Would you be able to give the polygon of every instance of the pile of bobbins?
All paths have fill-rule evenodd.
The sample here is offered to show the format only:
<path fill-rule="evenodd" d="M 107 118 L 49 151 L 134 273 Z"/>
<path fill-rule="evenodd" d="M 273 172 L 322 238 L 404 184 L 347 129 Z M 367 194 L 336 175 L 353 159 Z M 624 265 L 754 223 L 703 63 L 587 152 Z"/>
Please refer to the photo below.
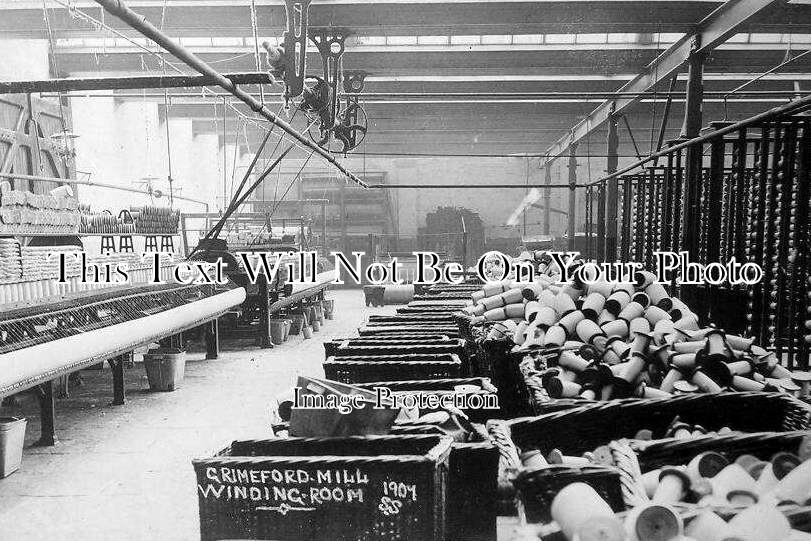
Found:
<path fill-rule="evenodd" d="M 538 263 L 539 272 L 531 284 L 507 280 L 487 285 L 471 295 L 473 304 L 464 309 L 474 325 L 492 322 L 487 337 L 492 340 L 508 340 L 516 344 L 512 351 L 559 350 L 556 366 L 536 374 L 549 397 L 600 400 L 631 397 L 654 398 L 680 393 L 735 391 L 781 391 L 808 399 L 811 376 L 808 372 L 792 372 L 781 365 L 774 354 L 755 344 L 752 338 L 732 334 L 710 325 L 700 325 L 698 316 L 681 300 L 669 294 L 653 273 L 642 271 L 635 273 L 633 283 L 598 282 L 594 283 L 561 282 L 555 263 L 548 260 Z"/>
<path fill-rule="evenodd" d="M 685 517 L 673 503 L 664 499 L 638 505 L 622 515 L 616 514 L 607 502 L 588 484 L 576 482 L 565 486 L 553 499 L 552 514 L 556 526 L 530 525 L 522 528 L 511 541 L 527 541 L 553 538 L 551 533 L 556 531 L 567 541 L 809 541 L 811 534 L 794 529 L 788 519 L 774 502 L 757 503 L 745 508 L 734 514 L 729 522 L 709 509 Z M 790 474 L 781 482 L 790 481 L 795 485 L 797 480 L 808 479 L 811 462 L 805 462 L 797 471 Z M 675 493 L 683 480 L 666 475 L 664 484 Z"/>
<path fill-rule="evenodd" d="M 780 448 L 795 446 L 796 452 L 779 451 L 764 461 L 751 454 L 705 451 L 692 455 L 686 464 L 670 463 L 640 474 L 638 481 L 644 494 L 623 517 L 617 516 L 607 502 L 588 484 L 576 482 L 564 487 L 554 498 L 551 508 L 552 518 L 566 539 L 584 541 L 590 539 L 629 541 L 796 541 L 810 539 L 811 535 L 793 529 L 786 515 L 788 509 L 801 518 L 808 516 L 811 499 L 811 435 L 806 435 L 797 446 L 786 443 L 799 440 L 792 437 L 781 443 Z M 521 540 L 543 538 L 548 525 L 530 525 L 523 530 Z"/>

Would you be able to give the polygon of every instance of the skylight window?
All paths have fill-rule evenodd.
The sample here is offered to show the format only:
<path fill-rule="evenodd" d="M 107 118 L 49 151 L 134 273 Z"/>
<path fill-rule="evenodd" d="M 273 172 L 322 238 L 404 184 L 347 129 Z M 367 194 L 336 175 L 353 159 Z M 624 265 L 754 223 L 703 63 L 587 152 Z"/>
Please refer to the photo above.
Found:
<path fill-rule="evenodd" d="M 484 45 L 510 45 L 513 41 L 513 35 L 483 35 L 481 38 L 481 43 Z"/>
<path fill-rule="evenodd" d="M 513 44 L 544 44 L 544 34 L 520 34 L 513 36 Z"/>
<path fill-rule="evenodd" d="M 449 36 L 418 36 L 417 41 L 418 45 L 447 45 L 449 42 Z"/>
<path fill-rule="evenodd" d="M 607 33 L 584 33 L 582 34 L 576 34 L 576 43 L 588 44 L 591 43 L 607 43 Z"/>
<path fill-rule="evenodd" d="M 575 43 L 576 34 L 546 34 L 546 44 L 571 44 Z"/>
<path fill-rule="evenodd" d="M 451 45 L 472 45 L 479 44 L 481 36 L 475 35 L 459 35 L 455 36 L 451 36 Z"/>
<path fill-rule="evenodd" d="M 402 45 L 417 45 L 417 36 L 387 36 L 386 39 L 387 44 L 395 46 Z"/>

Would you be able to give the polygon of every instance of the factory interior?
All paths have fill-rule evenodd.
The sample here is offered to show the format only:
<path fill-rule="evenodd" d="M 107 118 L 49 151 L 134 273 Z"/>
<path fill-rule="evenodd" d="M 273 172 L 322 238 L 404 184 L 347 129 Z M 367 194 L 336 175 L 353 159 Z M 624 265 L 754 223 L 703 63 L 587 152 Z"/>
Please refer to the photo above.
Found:
<path fill-rule="evenodd" d="M 551 541 L 811 541 L 811 0 L 1 0 L 0 19 L 0 540 Z"/>

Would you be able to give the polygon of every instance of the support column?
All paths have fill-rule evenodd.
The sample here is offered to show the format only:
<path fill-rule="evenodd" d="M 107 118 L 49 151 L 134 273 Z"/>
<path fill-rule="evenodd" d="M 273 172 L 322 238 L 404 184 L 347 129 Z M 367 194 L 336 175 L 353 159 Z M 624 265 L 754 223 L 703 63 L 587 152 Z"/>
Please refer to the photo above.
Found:
<path fill-rule="evenodd" d="M 617 220 L 618 184 L 616 179 L 611 179 L 607 181 L 606 197 L 605 242 L 605 250 L 603 256 L 603 260 L 607 262 L 614 262 L 617 258 Z M 619 144 L 618 133 L 618 116 L 612 111 L 607 120 L 608 129 L 607 144 L 607 163 L 606 172 L 609 176 L 617 171 L 618 163 L 618 148 Z"/>
<path fill-rule="evenodd" d="M 131 353 L 127 353 L 110 359 L 108 361 L 112 369 L 113 379 L 113 398 L 112 405 L 125 405 L 124 367 L 125 363 L 130 357 Z"/>
<path fill-rule="evenodd" d="M 218 319 L 215 319 L 205 324 L 206 359 L 217 359 L 219 355 L 219 330 Z"/>
<path fill-rule="evenodd" d="M 703 159 L 702 145 L 692 145 L 686 149 L 685 180 L 685 203 L 683 211 L 684 243 L 682 248 L 691 253 L 691 259 L 695 260 L 698 249 L 700 220 L 702 163 Z M 690 56 L 688 63 L 688 75 L 684 121 L 681 133 L 681 139 L 690 139 L 698 136 L 702 125 L 703 77 L 703 54 L 695 53 Z M 693 44 L 693 49 L 697 48 L 700 44 L 696 40 Z"/>
<path fill-rule="evenodd" d="M 258 293 L 258 316 L 259 320 L 258 329 L 258 334 L 256 342 L 259 347 L 269 349 L 273 347 L 270 338 L 270 325 L 269 321 L 270 317 L 269 308 L 269 289 L 267 277 L 263 272 L 257 277 Z"/>
<path fill-rule="evenodd" d="M 347 236 L 346 211 L 345 196 L 345 182 L 340 180 L 339 181 L 339 202 L 340 222 L 341 244 L 340 243 L 341 251 L 348 256 L 350 251 L 347 244 Z"/>
<path fill-rule="evenodd" d="M 568 173 L 569 194 L 568 217 L 568 251 L 575 251 L 576 207 L 577 161 L 576 156 L 577 142 L 570 144 L 569 150 Z"/>
<path fill-rule="evenodd" d="M 322 201 L 321 204 L 321 239 L 322 251 L 324 252 L 324 256 L 328 256 L 327 247 L 327 226 L 326 222 L 327 220 L 326 203 Z"/>
<path fill-rule="evenodd" d="M 181 350 L 183 349 L 183 334 L 181 331 L 180 333 L 174 334 L 168 337 L 168 347 Z"/>
<path fill-rule="evenodd" d="M 53 382 L 49 381 L 40 385 L 35 388 L 36 395 L 38 399 L 40 408 L 40 430 L 41 434 L 39 439 L 34 446 L 53 446 L 57 444 L 58 440 L 55 433 L 55 406 Z"/>
<path fill-rule="evenodd" d="M 543 229 L 544 235 L 550 235 L 551 200 L 551 188 L 546 187 L 543 194 L 544 202 Z M 545 171 L 545 183 L 547 186 L 552 184 L 551 172 L 552 164 L 552 159 L 546 162 Z"/>

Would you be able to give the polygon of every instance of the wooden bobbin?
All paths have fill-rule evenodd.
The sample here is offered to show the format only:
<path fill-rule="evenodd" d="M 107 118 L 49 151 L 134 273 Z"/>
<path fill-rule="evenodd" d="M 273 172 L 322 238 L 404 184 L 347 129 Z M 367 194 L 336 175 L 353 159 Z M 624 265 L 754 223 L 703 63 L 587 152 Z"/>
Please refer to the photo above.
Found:
<path fill-rule="evenodd" d="M 595 321 L 603 310 L 606 298 L 602 294 L 595 292 L 587 295 L 583 301 L 581 308 L 585 318 Z"/>
<path fill-rule="evenodd" d="M 643 317 L 637 317 L 629 322 L 629 336 L 633 337 L 636 333 L 649 333 L 651 329 L 650 323 Z"/>
<path fill-rule="evenodd" d="M 629 541 L 674 541 L 684 534 L 684 524 L 678 512 L 669 506 L 658 504 L 648 504 L 634 507 L 629 513 L 625 521 L 625 527 Z"/>
<path fill-rule="evenodd" d="M 732 531 L 726 521 L 716 514 L 710 511 L 704 511 L 690 521 L 687 525 L 685 531 L 686 535 L 698 541 L 743 541 L 733 535 Z"/>
<path fill-rule="evenodd" d="M 567 539 L 579 539 L 579 541 L 623 541 L 625 537 L 623 525 L 615 516 L 614 512 L 605 500 L 590 486 L 584 483 L 576 482 L 568 485 L 558 492 L 552 503 L 551 510 L 552 517 L 560 527 Z"/>
<path fill-rule="evenodd" d="M 722 498 L 726 499 L 728 494 L 733 491 L 745 491 L 755 493 L 759 492 L 756 482 L 746 470 L 738 464 L 732 463 L 720 470 L 711 480 L 714 494 Z"/>
<path fill-rule="evenodd" d="M 612 337 L 616 336 L 624 339 L 629 335 L 629 329 L 628 322 L 621 319 L 616 319 L 616 320 L 608 322 L 600 326 L 607 337 Z"/>
<path fill-rule="evenodd" d="M 732 532 L 742 538 L 760 541 L 783 541 L 788 537 L 791 531 L 791 526 L 787 518 L 774 506 L 763 504 L 758 504 L 746 508 L 732 518 L 728 524 Z"/>
<path fill-rule="evenodd" d="M 622 310 L 631 300 L 631 295 L 629 292 L 622 290 L 616 290 L 605 300 L 605 309 L 615 316 L 618 316 Z"/>
<path fill-rule="evenodd" d="M 560 347 L 565 343 L 567 336 L 566 329 L 560 325 L 554 325 L 546 331 L 544 342 L 544 345 L 552 347 Z"/>
<path fill-rule="evenodd" d="M 639 302 L 632 301 L 625 305 L 617 316 L 619 319 L 623 319 L 629 322 L 637 317 L 641 317 L 644 312 L 644 308 Z"/>
<path fill-rule="evenodd" d="M 690 479 L 681 469 L 669 467 L 670 468 L 663 468 L 660 474 L 659 483 L 652 499 L 655 503 L 673 503 L 680 502 L 687 493 L 690 485 Z"/>

